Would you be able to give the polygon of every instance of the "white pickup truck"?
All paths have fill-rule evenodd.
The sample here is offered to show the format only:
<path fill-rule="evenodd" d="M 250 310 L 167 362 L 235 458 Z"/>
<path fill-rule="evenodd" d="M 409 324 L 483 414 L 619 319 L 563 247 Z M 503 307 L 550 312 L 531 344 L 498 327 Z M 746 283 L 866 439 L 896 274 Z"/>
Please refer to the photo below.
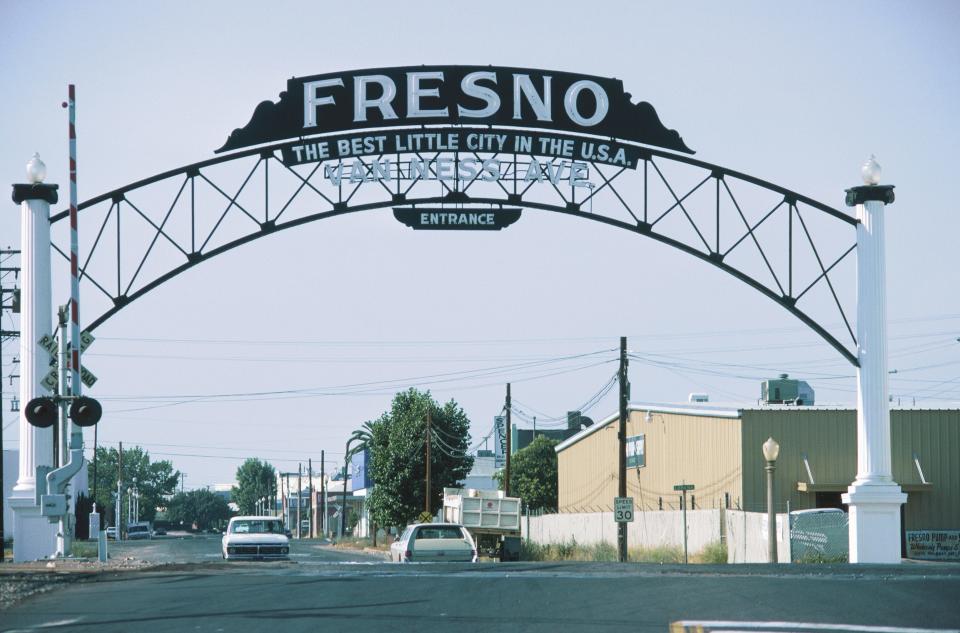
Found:
<path fill-rule="evenodd" d="M 479 544 L 483 535 L 491 535 L 496 537 L 497 546 L 496 553 L 500 561 L 519 560 L 521 539 L 520 520 L 521 498 L 506 497 L 503 491 L 451 488 L 444 488 L 443 521 L 463 525 Z"/>

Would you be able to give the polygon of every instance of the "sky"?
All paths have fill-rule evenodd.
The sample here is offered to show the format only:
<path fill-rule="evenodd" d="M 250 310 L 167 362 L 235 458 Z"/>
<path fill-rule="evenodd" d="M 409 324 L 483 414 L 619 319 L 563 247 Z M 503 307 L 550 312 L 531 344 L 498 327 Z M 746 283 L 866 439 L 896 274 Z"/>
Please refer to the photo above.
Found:
<path fill-rule="evenodd" d="M 390 66 L 471 64 L 539 68 L 618 78 L 635 99 L 653 103 L 665 125 L 678 131 L 699 159 L 766 180 L 846 212 L 844 189 L 861 184 L 859 166 L 873 153 L 883 168 L 882 183 L 896 185 L 896 203 L 887 209 L 889 347 L 893 404 L 938 408 L 960 403 L 960 307 L 957 202 L 948 194 L 960 135 L 956 117 L 960 94 L 960 5 L 951 2 L 673 3 L 599 1 L 592 3 L 406 3 L 184 2 L 0 2 L 0 171 L 11 185 L 25 180 L 24 163 L 37 151 L 48 167 L 47 182 L 60 184 L 59 211 L 67 207 L 67 84 L 77 86 L 78 186 L 81 201 L 152 175 L 213 157 L 231 131 L 245 124 L 260 101 L 276 100 L 290 77 Z M 620 336 L 628 336 L 633 401 L 685 402 L 690 392 L 708 393 L 712 402 L 756 405 L 762 380 L 786 373 L 811 383 L 819 404 L 853 405 L 855 397 L 854 367 L 789 312 L 731 276 L 666 245 L 609 226 L 553 213 L 529 212 L 502 232 L 412 232 L 382 210 L 352 214 L 283 231 L 213 258 L 153 290 L 101 325 L 83 363 L 100 378 L 89 394 L 102 400 L 105 412 L 98 438 L 103 445 L 139 445 L 184 472 L 187 489 L 231 481 L 244 457 L 264 458 L 285 472 L 321 458 L 339 467 L 349 433 L 388 409 L 394 392 L 414 385 L 443 401 L 455 398 L 471 419 L 472 446 L 483 447 L 510 381 L 520 427 L 556 428 L 567 411 L 590 402 L 588 415 L 600 420 L 616 410 L 616 390 L 609 391 Z M 8 379 L 19 347 L 11 340 L 3 346 L 3 447 L 17 447 L 19 425 L 8 409 L 18 381 Z M 19 211 L 11 202 L 0 218 L 0 247 L 19 247 Z M 100 226 L 91 214 L 80 216 L 81 258 Z M 854 305 L 853 267 L 837 285 L 844 303 Z M 224 206 L 211 198 L 197 213 L 215 219 Z M 94 297 L 81 296 L 81 320 L 96 313 Z M 53 283 L 61 294 L 68 284 L 63 267 Z M 144 208 L 161 204 L 160 196 L 137 199 Z M 3 329 L 16 329 L 16 318 L 4 314 Z M 154 270 L 176 265 L 159 255 Z M 832 248 L 847 239 L 824 234 Z M 842 327 L 829 312 L 822 322 Z"/>

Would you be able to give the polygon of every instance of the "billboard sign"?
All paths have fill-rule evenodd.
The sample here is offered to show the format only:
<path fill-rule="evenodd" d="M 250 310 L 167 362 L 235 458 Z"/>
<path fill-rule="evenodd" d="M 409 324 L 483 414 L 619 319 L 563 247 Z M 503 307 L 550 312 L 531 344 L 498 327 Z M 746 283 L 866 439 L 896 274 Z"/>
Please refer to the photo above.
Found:
<path fill-rule="evenodd" d="M 934 560 L 949 560 L 956 561 L 960 560 L 960 530 L 917 530 L 906 532 L 907 557 L 911 559 Z"/>
<path fill-rule="evenodd" d="M 645 438 L 644 434 L 626 437 L 626 467 L 629 468 L 645 466 Z"/>
<path fill-rule="evenodd" d="M 364 489 L 369 488 L 372 484 L 368 469 L 370 458 L 369 449 L 363 449 L 352 456 L 350 464 L 351 484 L 351 490 L 355 492 Z"/>

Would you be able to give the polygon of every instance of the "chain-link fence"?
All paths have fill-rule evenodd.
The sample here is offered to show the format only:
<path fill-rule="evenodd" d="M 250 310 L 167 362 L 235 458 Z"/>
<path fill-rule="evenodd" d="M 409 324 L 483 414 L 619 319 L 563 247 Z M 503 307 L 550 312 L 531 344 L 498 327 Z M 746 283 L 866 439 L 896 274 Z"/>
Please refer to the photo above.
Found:
<path fill-rule="evenodd" d="M 842 511 L 814 510 L 794 512 L 789 515 L 790 525 L 790 548 L 791 562 L 848 562 L 848 515 Z"/>

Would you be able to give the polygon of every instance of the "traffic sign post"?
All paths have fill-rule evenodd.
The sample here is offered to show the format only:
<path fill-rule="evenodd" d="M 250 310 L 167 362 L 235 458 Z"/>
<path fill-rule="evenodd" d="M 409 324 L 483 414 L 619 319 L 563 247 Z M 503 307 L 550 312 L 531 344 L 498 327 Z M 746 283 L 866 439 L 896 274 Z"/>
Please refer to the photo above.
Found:
<path fill-rule="evenodd" d="M 634 521 L 634 501 L 632 497 L 616 497 L 614 501 L 614 518 L 616 523 L 628 523 Z"/>
<path fill-rule="evenodd" d="M 686 496 L 687 492 L 695 489 L 694 484 L 688 484 L 682 483 L 673 486 L 673 490 L 682 492 L 682 506 L 683 528 L 684 558 L 684 563 L 688 565 L 688 545 L 687 522 L 687 512 L 686 514 L 687 505 Z"/>

